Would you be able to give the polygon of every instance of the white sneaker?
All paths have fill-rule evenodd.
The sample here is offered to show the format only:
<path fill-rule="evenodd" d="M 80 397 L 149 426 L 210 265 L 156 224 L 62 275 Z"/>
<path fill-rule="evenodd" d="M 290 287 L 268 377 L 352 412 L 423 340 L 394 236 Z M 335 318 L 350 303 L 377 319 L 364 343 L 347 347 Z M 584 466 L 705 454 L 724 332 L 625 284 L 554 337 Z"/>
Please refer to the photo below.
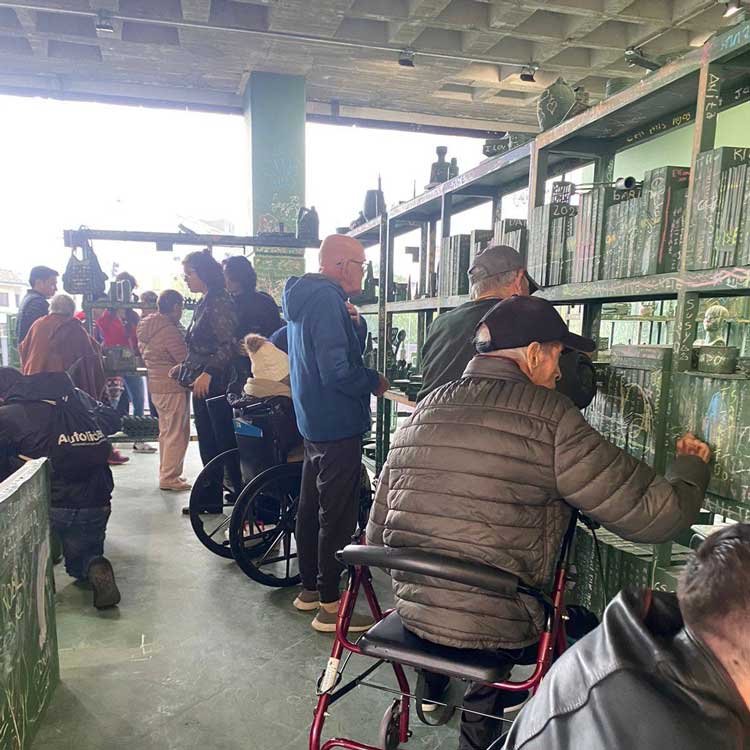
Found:
<path fill-rule="evenodd" d="M 133 445 L 133 450 L 137 453 L 151 454 L 157 452 L 156 448 L 144 442 L 136 441 Z"/>

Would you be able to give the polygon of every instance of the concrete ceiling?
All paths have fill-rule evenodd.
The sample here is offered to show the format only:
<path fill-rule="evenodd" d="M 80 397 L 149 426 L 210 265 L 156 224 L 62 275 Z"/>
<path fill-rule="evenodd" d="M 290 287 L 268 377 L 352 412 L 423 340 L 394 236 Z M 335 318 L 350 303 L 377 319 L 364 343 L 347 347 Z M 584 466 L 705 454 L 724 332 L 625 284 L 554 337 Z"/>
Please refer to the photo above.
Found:
<path fill-rule="evenodd" d="M 722 6 L 714 0 L 252 0 L 31 0 L 25 3 L 0 3 L 0 89 L 7 91 L 45 91 L 61 96 L 116 97 L 239 110 L 249 75 L 254 70 L 306 75 L 309 112 L 347 116 L 496 130 L 537 130 L 536 100 L 541 90 L 558 76 L 583 85 L 595 100 L 602 97 L 607 79 L 615 77 L 641 78 L 645 71 L 628 67 L 623 58 L 625 48 L 636 45 L 652 56 L 682 52 L 700 45 L 722 25 Z M 535 84 L 519 81 L 520 66 L 531 63 L 539 65 Z M 98 10 L 110 13 L 115 33 L 96 31 Z M 399 50 L 406 48 L 417 52 L 414 69 L 397 65 Z"/>

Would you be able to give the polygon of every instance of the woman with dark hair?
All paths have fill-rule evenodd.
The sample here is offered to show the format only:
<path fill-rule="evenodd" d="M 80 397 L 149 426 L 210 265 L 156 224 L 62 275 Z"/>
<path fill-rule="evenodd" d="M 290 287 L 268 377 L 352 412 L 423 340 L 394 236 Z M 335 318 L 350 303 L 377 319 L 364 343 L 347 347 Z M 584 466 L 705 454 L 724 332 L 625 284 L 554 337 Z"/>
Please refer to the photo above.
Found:
<path fill-rule="evenodd" d="M 225 286 L 236 306 L 238 322 L 237 339 L 241 342 L 247 334 L 252 333 L 268 337 L 282 326 L 278 305 L 270 295 L 256 290 L 257 276 L 251 263 L 245 256 L 234 256 L 225 259 L 222 263 Z"/>
<path fill-rule="evenodd" d="M 180 369 L 180 383 L 192 388 L 192 398 L 201 459 L 204 466 L 218 454 L 235 447 L 231 407 L 224 397 L 213 402 L 210 414 L 207 401 L 217 396 L 225 396 L 231 363 L 236 351 L 236 338 L 237 318 L 231 298 L 225 290 L 222 268 L 207 250 L 189 253 L 183 260 L 184 278 L 190 292 L 203 295 L 196 307 L 186 337 L 188 355 Z M 206 501 L 203 511 L 220 514 L 223 502 L 221 483 L 217 480 L 214 485 L 206 486 L 203 496 Z"/>

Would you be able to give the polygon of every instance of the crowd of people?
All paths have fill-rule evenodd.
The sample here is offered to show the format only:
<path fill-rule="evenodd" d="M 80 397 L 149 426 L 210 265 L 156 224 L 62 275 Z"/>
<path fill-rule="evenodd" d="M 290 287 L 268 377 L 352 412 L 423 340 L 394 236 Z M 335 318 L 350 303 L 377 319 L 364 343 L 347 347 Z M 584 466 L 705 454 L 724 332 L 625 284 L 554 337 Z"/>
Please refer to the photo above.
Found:
<path fill-rule="evenodd" d="M 52 530 L 61 543 L 67 572 L 79 582 L 92 585 L 94 605 L 102 609 L 120 601 L 111 564 L 103 555 L 113 482 L 111 468 L 129 461 L 107 438 L 121 431 L 121 417 L 131 412 L 136 418 L 144 415 L 147 400 L 151 415 L 159 419 L 159 449 L 158 487 L 163 491 L 188 492 L 192 485 L 182 473 L 190 439 L 191 409 L 194 416 L 201 458 L 204 465 L 217 455 L 235 445 L 230 406 L 225 396 L 230 383 L 242 387 L 252 374 L 251 359 L 241 345 L 247 335 L 270 337 L 283 328 L 278 306 L 269 295 L 256 289 L 257 278 L 251 262 L 242 255 L 218 263 L 207 250 L 188 254 L 183 261 L 184 279 L 191 292 L 200 296 L 187 329 L 182 326 L 184 298 L 177 290 L 146 291 L 129 306 L 117 306 L 108 297 L 96 302 L 91 312 L 93 323 L 89 332 L 84 310 L 76 313 L 76 301 L 68 294 L 57 294 L 58 271 L 44 266 L 31 269 L 29 289 L 20 304 L 16 332 L 21 368 L 0 368 L 0 479 L 4 479 L 25 460 L 48 457 L 52 467 Z M 66 442 L 71 434 L 95 435 L 97 440 L 87 440 L 72 457 L 55 456 L 55 445 Z M 132 366 L 118 374 L 104 370 L 104 356 L 117 351 L 119 361 L 144 362 L 146 378 Z M 206 512 L 221 512 L 223 497 L 219 482 L 202 492 Z M 124 271 L 114 279 L 131 291 L 137 288 L 136 278 Z M 135 453 L 154 453 L 157 449 L 137 439 L 132 446 Z"/>
<path fill-rule="evenodd" d="M 366 532 L 367 544 L 427 550 L 509 571 L 531 586 L 547 587 L 573 509 L 630 541 L 654 543 L 670 540 L 695 520 L 709 480 L 710 447 L 690 432 L 677 441 L 675 458 L 666 477 L 607 441 L 587 423 L 580 411 L 594 398 L 593 340 L 572 333 L 550 302 L 529 295 L 536 289 L 517 251 L 496 245 L 480 253 L 469 271 L 471 301 L 434 321 L 421 352 L 424 382 L 416 410 L 395 436 L 378 484 Z M 34 268 L 18 321 L 24 374 L 67 371 L 82 393 L 100 400 L 106 391 L 98 357 L 101 343 L 132 347 L 145 359 L 150 397 L 159 416 L 160 487 L 180 491 L 190 488 L 181 471 L 189 437 L 190 398 L 203 464 L 234 445 L 228 392 L 291 396 L 305 451 L 295 538 L 302 584 L 292 606 L 313 616 L 312 627 L 319 632 L 335 632 L 343 569 L 335 554 L 351 540 L 357 523 L 363 434 L 371 429 L 371 397 L 383 395 L 390 383 L 363 362 L 366 323 L 347 299 L 360 290 L 366 258 L 361 244 L 346 235 L 331 235 L 319 247 L 319 272 L 288 279 L 282 297 L 283 322 L 275 301 L 257 289 L 253 266 L 241 256 L 218 263 L 208 251 L 190 253 L 183 260 L 185 283 L 200 298 L 186 332 L 181 327 L 183 298 L 170 289 L 157 296 L 157 311 L 138 321 L 132 311 L 104 310 L 95 319 L 103 341 L 95 342 L 75 320 L 72 299 L 54 296 L 56 273 Z M 709 537 L 686 568 L 678 593 L 623 592 L 608 607 L 603 622 L 560 658 L 514 724 L 507 748 L 632 747 L 750 747 L 750 655 L 746 630 L 750 617 L 750 524 L 734 524 Z M 538 603 L 522 595 L 503 598 L 458 584 L 448 587 L 429 577 L 392 573 L 397 612 L 405 628 L 428 642 L 461 649 L 491 651 L 510 667 L 537 645 L 543 619 Z M 120 599 L 102 551 L 112 478 L 104 459 L 96 503 L 74 508 L 70 486 L 53 482 L 52 526 L 61 532 L 68 573 L 99 588 L 99 603 Z M 498 748 L 508 696 L 483 684 L 468 684 L 460 726 L 459 750 Z M 0 373 L 0 441 L 6 454 L 46 455 L 36 428 L 22 430 L 24 394 L 44 385 L 13 371 Z M 428 674 L 424 711 L 446 692 L 448 679 Z M 220 512 L 223 491 L 219 481 L 203 495 L 206 512 Z M 137 412 L 142 401 L 134 378 L 126 387 Z M 372 619 L 357 614 L 349 630 L 367 631 Z M 13 432 L 37 437 L 13 444 Z M 42 399 L 57 399 L 53 388 Z M 718 719 L 728 730 L 715 732 Z"/>

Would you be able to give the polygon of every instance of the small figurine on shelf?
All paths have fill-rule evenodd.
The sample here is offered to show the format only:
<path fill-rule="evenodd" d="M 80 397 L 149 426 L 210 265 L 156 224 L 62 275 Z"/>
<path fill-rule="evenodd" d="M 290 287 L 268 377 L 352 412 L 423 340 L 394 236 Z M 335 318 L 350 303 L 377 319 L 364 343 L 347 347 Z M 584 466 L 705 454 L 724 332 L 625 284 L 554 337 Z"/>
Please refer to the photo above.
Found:
<path fill-rule="evenodd" d="M 459 169 L 456 157 L 452 157 L 450 162 L 449 171 L 449 179 L 453 179 L 453 178 L 458 176 L 459 172 Z"/>
<path fill-rule="evenodd" d="M 376 190 L 367 190 L 363 211 L 364 218 L 369 221 L 384 213 L 386 207 L 381 182 L 381 178 L 379 174 L 378 179 L 378 186 Z"/>
<path fill-rule="evenodd" d="M 441 183 L 447 181 L 450 177 L 450 164 L 446 161 L 447 147 L 439 145 L 436 149 L 438 160 L 432 164 L 429 183 L 425 189 L 430 189 Z"/>

